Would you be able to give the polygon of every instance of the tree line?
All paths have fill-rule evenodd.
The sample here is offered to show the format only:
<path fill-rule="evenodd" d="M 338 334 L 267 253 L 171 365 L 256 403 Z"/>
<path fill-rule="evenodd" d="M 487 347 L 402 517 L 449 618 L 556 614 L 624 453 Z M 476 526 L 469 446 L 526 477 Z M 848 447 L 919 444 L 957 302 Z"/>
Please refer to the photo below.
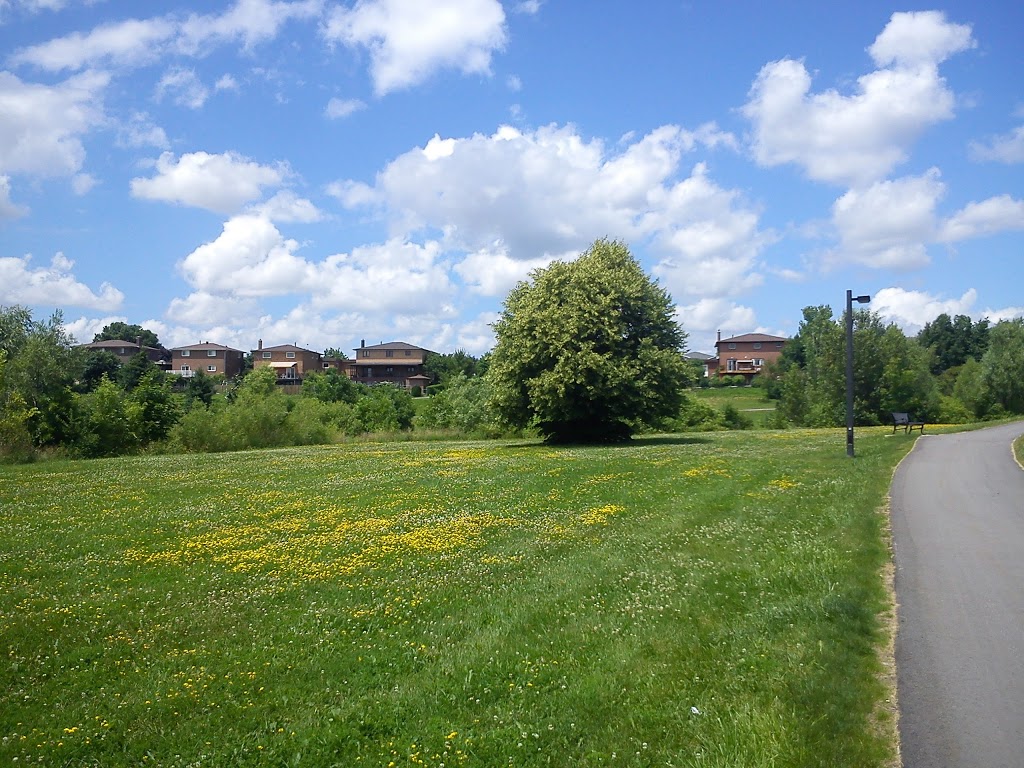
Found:
<path fill-rule="evenodd" d="M 497 322 L 495 349 L 478 359 L 461 351 L 428 356 L 424 366 L 434 381 L 425 400 L 390 385 L 366 387 L 334 369 L 306 374 L 299 395 L 284 394 L 272 369 L 261 368 L 225 383 L 199 372 L 183 382 L 161 371 L 141 352 L 125 364 L 109 353 L 88 353 L 75 345 L 58 313 L 41 322 L 23 307 L 0 307 L 0 461 L 28 461 L 40 455 L 99 457 L 146 451 L 218 451 L 333 442 L 369 433 L 431 432 L 469 437 L 537 435 L 551 442 L 600 442 L 625 440 L 638 433 L 750 428 L 750 419 L 728 406 L 720 411 L 686 393 L 702 380 L 697 366 L 683 359 L 687 335 L 676 322 L 671 296 L 645 273 L 622 242 L 599 240 L 572 262 L 558 262 L 534 272 L 511 291 Z M 929 422 L 959 423 L 1024 414 L 1024 319 L 992 323 L 941 314 L 913 338 L 866 309 L 854 314 L 854 406 L 857 425 L 885 424 L 895 410 Z M 809 306 L 780 360 L 757 376 L 757 382 L 777 404 L 770 426 L 838 427 L 845 423 L 845 350 L 843 317 L 835 317 L 830 306 Z M 158 347 L 157 335 L 138 326 L 120 323 L 109 326 L 95 339 L 128 337 Z"/>

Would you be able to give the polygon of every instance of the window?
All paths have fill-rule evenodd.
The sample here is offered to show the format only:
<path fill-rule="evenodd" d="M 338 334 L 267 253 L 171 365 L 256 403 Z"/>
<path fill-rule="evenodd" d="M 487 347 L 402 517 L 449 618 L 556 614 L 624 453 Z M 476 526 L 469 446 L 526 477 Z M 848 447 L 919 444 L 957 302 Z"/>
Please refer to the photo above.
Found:
<path fill-rule="evenodd" d="M 207 351 L 207 356 L 210 357 L 216 357 L 217 355 L 217 351 L 212 349 L 211 349 Z"/>
<path fill-rule="evenodd" d="M 386 373 L 389 374 L 393 374 L 395 369 L 391 366 L 387 366 L 389 367 L 386 367 Z"/>
<path fill-rule="evenodd" d="M 265 359 L 271 359 L 272 357 L 272 353 L 267 351 L 266 351 L 262 353 L 262 358 Z"/>
<path fill-rule="evenodd" d="M 182 364 L 180 368 L 181 371 L 190 371 L 190 366 L 186 364 Z"/>
<path fill-rule="evenodd" d="M 405 350 L 405 356 L 407 357 L 411 356 L 411 350 Z"/>
<path fill-rule="evenodd" d="M 764 364 L 764 360 L 761 358 L 754 358 L 753 361 L 754 366 L 758 367 L 762 367 Z"/>
<path fill-rule="evenodd" d="M 216 373 L 217 371 L 217 366 L 215 365 L 208 365 L 206 371 L 212 373 Z"/>
<path fill-rule="evenodd" d="M 295 356 L 295 352 L 291 351 L 287 352 L 286 353 L 286 358 L 290 359 L 294 359 L 296 355 Z"/>
<path fill-rule="evenodd" d="M 407 372 L 410 373 L 414 373 L 415 371 L 415 366 L 408 366 L 407 368 Z"/>
<path fill-rule="evenodd" d="M 755 342 L 752 347 L 756 350 L 758 350 L 762 348 L 762 346 L 761 342 Z"/>
<path fill-rule="evenodd" d="M 394 351 L 392 350 L 386 350 L 385 352 L 385 356 L 389 358 L 390 358 L 394 356 Z"/>
<path fill-rule="evenodd" d="M 190 350 L 182 350 L 180 354 L 181 354 L 182 357 L 190 357 Z"/>
<path fill-rule="evenodd" d="M 783 342 L 775 342 L 775 348 L 777 349 L 781 349 L 783 345 Z"/>
<path fill-rule="evenodd" d="M 731 350 L 735 350 L 736 348 L 736 344 L 734 343 L 729 343 L 728 345 L 728 349 Z"/>
<path fill-rule="evenodd" d="M 331 367 L 330 363 L 325 362 L 321 364 L 324 370 L 328 369 Z"/>
<path fill-rule="evenodd" d="M 736 371 L 736 359 L 730 358 L 727 362 L 727 371 Z"/>

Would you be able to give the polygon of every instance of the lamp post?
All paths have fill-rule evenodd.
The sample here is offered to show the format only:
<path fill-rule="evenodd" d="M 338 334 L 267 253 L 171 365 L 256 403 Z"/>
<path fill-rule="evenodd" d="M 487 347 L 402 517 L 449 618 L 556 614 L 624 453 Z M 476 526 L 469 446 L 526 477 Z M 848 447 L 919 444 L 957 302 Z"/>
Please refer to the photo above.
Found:
<path fill-rule="evenodd" d="M 854 457 L 854 395 L 853 372 L 853 302 L 866 303 L 870 301 L 870 295 L 862 295 L 854 297 L 851 290 L 846 290 L 846 316 L 845 321 L 846 343 L 846 441 L 847 457 Z"/>

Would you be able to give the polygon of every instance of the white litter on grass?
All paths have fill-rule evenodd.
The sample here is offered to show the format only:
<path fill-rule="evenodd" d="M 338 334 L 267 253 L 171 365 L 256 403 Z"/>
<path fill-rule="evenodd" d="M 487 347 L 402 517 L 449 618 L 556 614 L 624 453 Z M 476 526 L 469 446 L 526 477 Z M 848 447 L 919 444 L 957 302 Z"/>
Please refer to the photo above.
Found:
<path fill-rule="evenodd" d="M 699 709 L 695 706 L 691 706 L 691 713 L 695 715 L 700 715 L 701 713 Z"/>

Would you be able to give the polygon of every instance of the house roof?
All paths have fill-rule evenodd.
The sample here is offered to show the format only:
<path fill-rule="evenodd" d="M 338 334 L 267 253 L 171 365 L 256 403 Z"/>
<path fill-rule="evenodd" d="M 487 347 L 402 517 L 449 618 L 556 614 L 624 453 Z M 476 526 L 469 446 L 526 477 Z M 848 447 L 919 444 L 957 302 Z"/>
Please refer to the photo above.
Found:
<path fill-rule="evenodd" d="M 712 355 L 700 352 L 688 352 L 684 354 L 684 359 L 688 360 L 699 361 L 703 362 L 714 358 L 714 356 Z"/>
<path fill-rule="evenodd" d="M 260 348 L 252 350 L 253 353 L 262 352 L 301 352 L 320 355 L 320 353 L 290 344 L 283 344 L 285 345 L 269 346 L 264 346 Z"/>
<path fill-rule="evenodd" d="M 787 338 L 765 334 L 757 333 L 749 333 L 737 336 L 721 339 L 715 345 L 726 342 L 732 343 L 743 342 L 783 342 L 788 340 Z"/>
<path fill-rule="evenodd" d="M 400 341 L 391 342 L 374 345 L 367 345 L 359 347 L 358 349 L 375 350 L 417 350 L 426 353 L 432 352 L 430 350 Z"/>
<path fill-rule="evenodd" d="M 235 352 L 240 352 L 242 351 L 223 345 L 210 342 L 203 342 L 196 344 L 172 348 L 171 352 L 178 351 L 211 350 L 223 350 Z"/>

